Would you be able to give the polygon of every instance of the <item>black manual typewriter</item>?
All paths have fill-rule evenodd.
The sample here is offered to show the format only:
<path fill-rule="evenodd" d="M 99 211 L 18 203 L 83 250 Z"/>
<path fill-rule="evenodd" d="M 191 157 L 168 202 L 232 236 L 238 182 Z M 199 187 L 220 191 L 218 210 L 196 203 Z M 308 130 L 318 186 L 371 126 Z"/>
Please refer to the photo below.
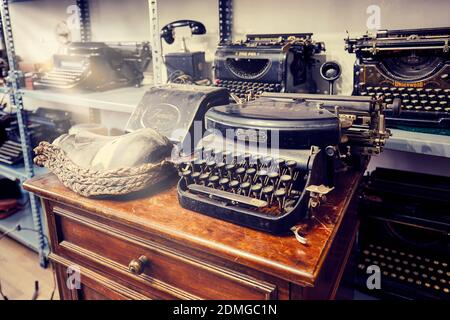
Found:
<path fill-rule="evenodd" d="M 450 34 L 450 28 L 434 28 L 430 29 L 392 30 L 379 31 L 374 35 L 367 35 L 357 38 L 346 40 L 346 49 L 351 53 L 355 53 L 357 58 L 354 68 L 354 95 L 371 96 L 384 96 L 387 103 L 396 97 L 402 99 L 402 111 L 400 115 L 386 114 L 387 125 L 394 127 L 421 127 L 441 129 L 450 129 L 450 52 L 449 48 Z"/>
<path fill-rule="evenodd" d="M 366 271 L 368 266 L 374 265 L 380 267 L 381 277 L 381 290 L 370 290 L 368 293 L 383 297 L 406 299 L 450 299 L 449 237 L 450 233 L 450 178 L 425 174 L 388 169 L 378 168 L 365 178 L 360 205 L 360 210 L 361 221 L 358 242 L 359 251 L 357 269 L 357 282 L 361 288 L 367 290 L 366 281 L 369 275 Z"/>
<path fill-rule="evenodd" d="M 33 86 L 38 89 L 52 89 L 100 91 L 126 86 L 139 86 L 144 78 L 143 73 L 147 68 L 151 59 L 151 51 L 148 43 L 138 44 L 108 44 L 100 42 L 73 42 L 68 46 L 66 54 L 56 54 L 53 58 L 53 69 L 34 81 Z"/>
<path fill-rule="evenodd" d="M 45 108 L 39 108 L 33 111 L 27 111 L 24 115 L 30 135 L 31 144 L 33 148 L 38 145 L 39 142 L 44 140 L 51 141 L 62 134 L 67 132 L 71 125 L 71 116 L 69 112 Z M 14 165 L 22 163 L 23 159 L 23 153 L 18 124 L 16 114 L 7 112 L 0 110 L 0 162 L 10 165 Z"/>
<path fill-rule="evenodd" d="M 240 98 L 244 98 L 265 92 L 293 92 L 316 93 L 316 86 L 312 76 L 313 56 L 325 50 L 324 43 L 312 41 L 312 33 L 303 33 L 299 34 L 271 34 L 247 35 L 246 41 L 228 44 L 221 44 L 216 51 L 214 64 L 215 84 L 225 88 Z"/>
<path fill-rule="evenodd" d="M 210 108 L 205 117 L 207 133 L 191 156 L 176 161 L 181 178 L 178 184 L 178 194 L 180 203 L 183 207 L 238 224 L 276 234 L 284 233 L 307 214 L 315 210 L 333 188 L 335 167 L 344 165 L 361 165 L 370 155 L 380 153 L 390 132 L 385 129 L 383 112 L 388 106 L 381 100 L 368 97 L 353 97 L 299 94 L 266 93 L 260 98 L 240 104 L 229 104 Z"/>

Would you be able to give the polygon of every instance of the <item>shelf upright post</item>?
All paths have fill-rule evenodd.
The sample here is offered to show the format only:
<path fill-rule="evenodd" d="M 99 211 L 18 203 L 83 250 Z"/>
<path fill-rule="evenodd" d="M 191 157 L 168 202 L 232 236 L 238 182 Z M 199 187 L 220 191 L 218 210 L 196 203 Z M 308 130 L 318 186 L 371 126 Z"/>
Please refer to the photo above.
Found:
<path fill-rule="evenodd" d="M 79 11 L 80 27 L 80 38 L 81 42 L 87 42 L 91 41 L 91 24 L 90 20 L 89 1 L 87 0 L 77 0 L 76 3 L 78 7 Z"/>
<path fill-rule="evenodd" d="M 157 0 L 148 0 L 149 8 L 150 31 L 151 35 L 152 61 L 153 68 L 154 84 L 162 84 L 162 66 L 163 62 L 162 53 L 162 48 L 159 25 L 157 4 Z"/>
<path fill-rule="evenodd" d="M 232 40 L 232 0 L 218 0 L 219 10 L 219 38 L 220 36 L 219 44 L 229 44 Z"/>
<path fill-rule="evenodd" d="M 20 82 L 23 77 L 17 66 L 11 23 L 9 11 L 9 4 L 8 0 L 1 0 L 1 5 L 0 10 L 3 30 L 8 60 L 9 71 L 7 84 L 9 88 L 9 94 L 10 104 L 14 107 L 16 111 L 21 143 L 23 154 L 26 175 L 29 179 L 34 176 L 31 148 L 30 136 L 26 125 L 27 121 L 26 115 L 23 104 L 22 97 L 19 91 L 20 87 Z M 45 253 L 46 245 L 44 236 L 39 204 L 37 199 L 32 193 L 28 193 L 30 201 L 30 206 L 34 224 L 34 227 L 38 232 L 39 253 L 40 265 L 45 268 L 48 262 Z"/>

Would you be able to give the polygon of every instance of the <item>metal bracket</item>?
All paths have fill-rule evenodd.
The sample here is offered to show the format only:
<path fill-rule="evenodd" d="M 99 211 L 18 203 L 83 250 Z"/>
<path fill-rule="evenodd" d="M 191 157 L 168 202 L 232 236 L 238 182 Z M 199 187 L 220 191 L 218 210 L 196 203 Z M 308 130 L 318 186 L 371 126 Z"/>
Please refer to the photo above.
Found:
<path fill-rule="evenodd" d="M 219 30 L 220 44 L 229 43 L 232 41 L 232 0 L 219 0 Z"/>
<path fill-rule="evenodd" d="M 308 206 L 310 209 L 314 209 L 318 207 L 320 204 L 326 201 L 326 195 L 334 189 L 334 187 L 328 187 L 322 184 L 323 185 L 309 185 L 304 189 L 310 193 L 310 197 L 309 201 Z"/>
<path fill-rule="evenodd" d="M 78 7 L 79 11 L 80 33 L 80 38 L 81 42 L 87 42 L 91 41 L 91 25 L 90 20 L 89 5 L 89 1 L 87 0 L 77 0 L 76 3 Z"/>

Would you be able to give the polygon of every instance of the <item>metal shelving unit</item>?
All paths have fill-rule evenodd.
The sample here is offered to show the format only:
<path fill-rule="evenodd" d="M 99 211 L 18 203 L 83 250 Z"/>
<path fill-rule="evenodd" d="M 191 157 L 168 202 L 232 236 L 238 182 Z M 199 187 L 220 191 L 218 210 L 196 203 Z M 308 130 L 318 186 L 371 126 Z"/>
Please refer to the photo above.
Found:
<path fill-rule="evenodd" d="M 17 62 L 9 10 L 9 0 L 1 0 L 1 6 L 0 8 L 3 34 L 5 39 L 9 70 L 7 85 L 9 88 L 9 101 L 16 111 L 23 154 L 24 162 L 23 170 L 17 170 L 13 167 L 7 169 L 2 166 L 3 171 L 8 176 L 14 178 L 15 173 L 18 180 L 23 180 L 34 176 L 34 166 L 32 160 L 30 137 L 27 127 L 27 121 L 21 93 L 19 92 L 20 86 L 20 81 L 23 75 L 17 67 Z M 11 217 L 0 222 L 0 228 L 3 232 L 8 231 L 19 223 L 24 227 L 35 229 L 37 232 L 37 239 L 30 238 L 15 234 L 14 236 L 19 238 L 23 243 L 37 250 L 39 254 L 40 265 L 43 267 L 47 266 L 46 250 L 47 246 L 43 229 L 40 208 L 38 200 L 33 194 L 27 193 L 29 200 L 29 211 L 26 210 L 22 215 L 18 214 Z M 30 212 L 33 224 L 29 227 L 30 221 Z M 13 227 L 9 225 L 11 222 L 16 223 Z M 27 219 L 20 219 L 23 215 Z"/>

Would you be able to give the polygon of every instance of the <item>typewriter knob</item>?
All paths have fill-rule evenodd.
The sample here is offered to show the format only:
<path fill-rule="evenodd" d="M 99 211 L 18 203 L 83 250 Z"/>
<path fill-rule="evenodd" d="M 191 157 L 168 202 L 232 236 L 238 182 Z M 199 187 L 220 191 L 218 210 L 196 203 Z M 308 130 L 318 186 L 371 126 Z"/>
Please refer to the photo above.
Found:
<path fill-rule="evenodd" d="M 392 103 L 391 106 L 392 111 L 394 115 L 399 115 L 401 112 L 401 107 L 402 103 L 401 99 L 397 98 L 395 98 Z"/>
<path fill-rule="evenodd" d="M 132 259 L 129 264 L 128 267 L 130 273 L 137 275 L 142 274 L 145 268 L 148 263 L 148 260 L 146 256 L 142 255 L 137 259 Z"/>

